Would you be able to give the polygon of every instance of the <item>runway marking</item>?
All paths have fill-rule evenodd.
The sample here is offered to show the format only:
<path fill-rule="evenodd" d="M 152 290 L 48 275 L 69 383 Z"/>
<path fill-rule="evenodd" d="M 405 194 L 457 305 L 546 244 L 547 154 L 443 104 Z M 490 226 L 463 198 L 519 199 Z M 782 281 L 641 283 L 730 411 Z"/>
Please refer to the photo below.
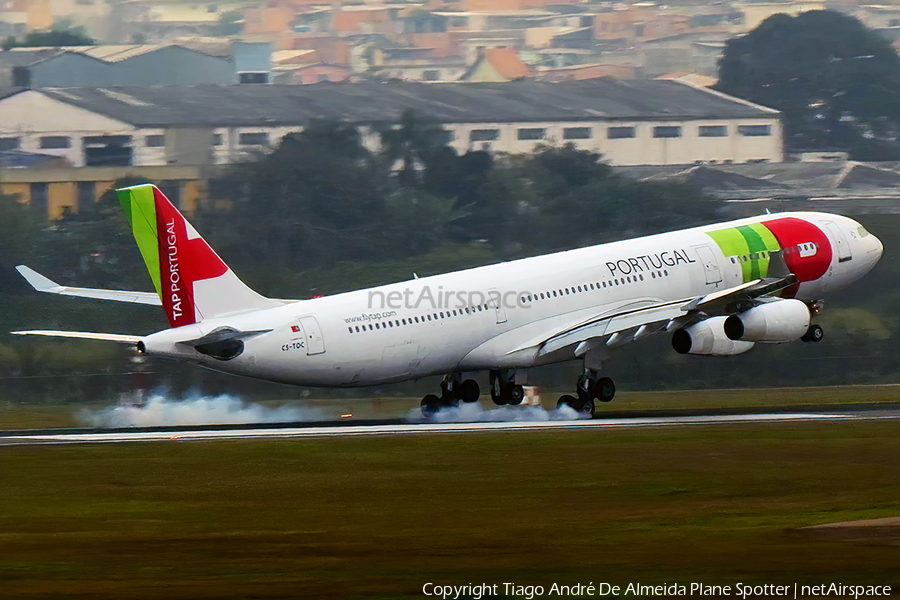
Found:
<path fill-rule="evenodd" d="M 525 421 L 457 423 L 431 423 L 326 427 L 279 428 L 198 430 L 172 430 L 153 432 L 141 431 L 137 432 L 121 431 L 116 432 L 7 435 L 0 436 L 0 445 L 54 444 L 67 443 L 112 443 L 150 441 L 177 441 L 223 439 L 250 439 L 420 434 L 433 433 L 457 433 L 487 431 L 518 431 L 560 429 L 615 428 L 727 424 L 746 423 L 819 421 L 826 420 L 895 419 L 898 415 L 866 416 L 856 414 L 802 413 L 762 414 L 668 417 L 647 417 L 560 421 Z"/>

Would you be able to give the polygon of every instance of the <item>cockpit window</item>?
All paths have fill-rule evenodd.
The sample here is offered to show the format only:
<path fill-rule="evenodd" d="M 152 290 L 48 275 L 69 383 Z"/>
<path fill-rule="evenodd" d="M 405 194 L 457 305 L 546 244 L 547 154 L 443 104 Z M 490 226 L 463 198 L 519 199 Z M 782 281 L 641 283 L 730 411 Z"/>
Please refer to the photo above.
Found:
<path fill-rule="evenodd" d="M 858 232 L 861 238 L 869 235 L 869 233 L 861 224 L 858 228 Z"/>

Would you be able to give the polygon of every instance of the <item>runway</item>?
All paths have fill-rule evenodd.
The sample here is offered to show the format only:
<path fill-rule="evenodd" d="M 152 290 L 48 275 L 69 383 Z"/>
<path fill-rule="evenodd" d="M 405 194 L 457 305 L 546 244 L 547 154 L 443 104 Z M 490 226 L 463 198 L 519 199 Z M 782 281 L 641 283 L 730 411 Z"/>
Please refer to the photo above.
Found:
<path fill-rule="evenodd" d="M 450 434 L 552 430 L 593 429 L 599 430 L 627 428 L 768 423 L 900 419 L 900 410 L 861 411 L 851 410 L 839 412 L 779 412 L 701 415 L 603 417 L 594 419 L 449 423 L 421 422 L 412 423 L 398 420 L 385 421 L 272 424 L 256 424 L 204 426 L 104 429 L 0 431 L 0 445 L 22 445 L 96 443 L 265 439 L 391 435 Z"/>

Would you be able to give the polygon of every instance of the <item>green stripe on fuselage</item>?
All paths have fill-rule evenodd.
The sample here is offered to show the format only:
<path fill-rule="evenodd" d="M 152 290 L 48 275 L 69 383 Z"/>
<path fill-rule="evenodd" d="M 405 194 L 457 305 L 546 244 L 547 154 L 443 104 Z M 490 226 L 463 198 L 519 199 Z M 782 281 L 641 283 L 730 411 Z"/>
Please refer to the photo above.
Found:
<path fill-rule="evenodd" d="M 117 190 L 119 199 L 127 217 L 131 223 L 134 236 L 149 272 L 157 293 L 161 295 L 161 283 L 158 238 L 155 201 L 153 186 L 146 184 Z"/>
<path fill-rule="evenodd" d="M 769 263 L 768 252 L 780 250 L 776 237 L 762 224 L 758 222 L 753 224 L 706 232 L 716 243 L 726 257 L 735 257 L 740 263 L 744 282 L 767 276 Z"/>

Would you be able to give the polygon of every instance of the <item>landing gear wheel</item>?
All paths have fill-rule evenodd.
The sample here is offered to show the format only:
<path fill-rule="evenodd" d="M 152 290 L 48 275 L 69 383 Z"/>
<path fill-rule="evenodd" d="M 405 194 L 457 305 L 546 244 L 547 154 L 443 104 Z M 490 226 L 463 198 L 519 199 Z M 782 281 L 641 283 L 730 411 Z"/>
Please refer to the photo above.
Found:
<path fill-rule="evenodd" d="M 595 410 L 595 402 L 591 399 L 578 399 L 578 406 L 575 407 L 576 411 L 580 413 L 585 415 L 589 415 L 593 417 Z"/>
<path fill-rule="evenodd" d="M 460 383 L 457 392 L 458 398 L 464 402 L 470 403 L 478 401 L 480 394 L 480 388 L 477 382 L 472 379 L 466 379 Z"/>
<path fill-rule="evenodd" d="M 597 400 L 604 403 L 609 402 L 614 398 L 616 389 L 613 380 L 607 377 L 602 377 L 593 383 L 591 390 L 592 397 Z"/>
<path fill-rule="evenodd" d="M 491 391 L 491 398 L 495 405 L 501 406 L 507 404 L 506 400 L 503 395 L 499 395 L 495 393 L 493 389 Z"/>
<path fill-rule="evenodd" d="M 507 404 L 512 405 L 517 405 L 521 404 L 524 398 L 524 389 L 522 385 L 514 385 L 510 387 L 508 393 Z"/>
<path fill-rule="evenodd" d="M 444 394 L 440 399 L 440 408 L 454 408 L 459 406 L 460 399 L 455 396 L 451 394 Z"/>
<path fill-rule="evenodd" d="M 578 402 L 574 396 L 568 395 L 564 395 L 559 398 L 557 405 L 557 410 L 565 407 L 574 409 Z"/>
<path fill-rule="evenodd" d="M 824 333 L 823 329 L 820 325 L 816 324 L 812 324 L 807 331 L 801 338 L 802 341 L 807 342 L 812 342 L 816 343 L 821 341 L 824 337 Z"/>
<path fill-rule="evenodd" d="M 433 394 L 429 394 L 424 397 L 421 402 L 421 409 L 424 417 L 429 418 L 429 419 L 435 416 L 442 407 L 442 403 L 441 398 Z"/>

